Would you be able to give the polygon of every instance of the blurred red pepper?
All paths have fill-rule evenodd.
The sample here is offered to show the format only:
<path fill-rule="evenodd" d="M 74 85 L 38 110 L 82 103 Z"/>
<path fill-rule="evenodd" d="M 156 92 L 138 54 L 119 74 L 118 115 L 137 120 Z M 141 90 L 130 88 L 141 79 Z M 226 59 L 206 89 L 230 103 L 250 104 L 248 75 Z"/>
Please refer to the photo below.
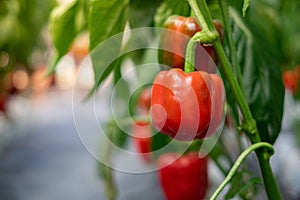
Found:
<path fill-rule="evenodd" d="M 295 70 L 288 70 L 283 72 L 283 78 L 284 86 L 288 89 L 292 91 L 294 95 L 297 92 L 298 88 L 298 83 L 300 78 L 298 73 L 297 69 L 293 69 Z"/>
<path fill-rule="evenodd" d="M 151 87 L 148 87 L 144 89 L 141 93 L 138 100 L 136 108 L 137 108 L 138 114 L 148 114 L 151 104 Z"/>
<path fill-rule="evenodd" d="M 136 150 L 137 148 L 138 153 L 141 153 L 142 158 L 145 162 L 149 162 L 152 160 L 150 152 L 152 151 L 152 129 L 150 123 L 145 121 L 136 121 L 132 126 L 132 132 L 133 140 Z M 136 105 L 137 113 L 140 117 L 149 115 L 149 111 L 151 104 L 151 88 L 149 87 L 143 90 L 140 95 Z"/>
<path fill-rule="evenodd" d="M 174 16 L 169 17 L 164 25 L 164 28 L 169 29 L 162 32 L 160 43 L 160 49 L 158 58 L 160 63 L 168 66 L 174 68 L 179 68 L 183 69 L 185 59 L 184 59 L 188 42 L 193 35 L 201 30 L 201 28 L 197 21 L 194 17 L 186 17 L 174 15 Z M 195 69 L 208 72 L 215 72 L 215 64 L 217 61 L 217 56 L 215 51 L 213 47 L 208 45 L 204 46 L 200 44 L 196 46 L 195 63 Z M 222 24 L 218 21 L 214 20 L 215 27 L 219 34 L 222 40 L 223 34 L 223 28 Z"/>
<path fill-rule="evenodd" d="M 169 153 L 161 155 L 157 161 L 159 170 L 158 173 L 160 183 L 167 200 L 200 200 L 204 199 L 206 192 L 208 188 L 208 171 L 207 166 L 208 162 L 208 158 L 206 157 L 200 159 L 196 152 L 191 152 L 178 158 L 179 155 L 175 153 Z"/>
<path fill-rule="evenodd" d="M 197 138 L 202 139 L 214 133 L 219 126 L 224 114 L 225 92 L 223 82 L 221 78 L 214 74 L 210 74 L 200 71 L 191 72 L 187 74 L 180 69 L 176 68 L 168 71 L 161 71 L 155 78 L 152 89 L 151 106 L 151 115 L 153 124 L 156 129 L 162 133 L 166 134 L 177 140 L 184 140 L 188 141 Z"/>
<path fill-rule="evenodd" d="M 8 99 L 8 95 L 4 94 L 0 94 L 0 112 L 6 113 L 7 111 L 7 105 L 8 107 L 7 103 Z"/>
<path fill-rule="evenodd" d="M 152 130 L 150 124 L 146 122 L 140 121 L 136 122 L 132 125 L 132 131 L 133 141 L 138 153 L 141 153 L 142 158 L 145 162 L 149 162 L 152 160 L 150 152 L 152 151 Z"/>

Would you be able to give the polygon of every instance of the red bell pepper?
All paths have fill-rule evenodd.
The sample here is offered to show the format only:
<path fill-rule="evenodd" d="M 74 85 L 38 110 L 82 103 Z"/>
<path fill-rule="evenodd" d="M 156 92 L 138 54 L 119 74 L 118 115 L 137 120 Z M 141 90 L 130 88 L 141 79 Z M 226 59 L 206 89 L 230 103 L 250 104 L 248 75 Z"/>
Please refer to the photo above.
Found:
<path fill-rule="evenodd" d="M 132 126 L 132 130 L 133 142 L 137 151 L 137 152 L 141 153 L 141 155 L 142 159 L 146 162 L 151 162 L 152 158 L 150 153 L 152 150 L 152 127 L 151 127 L 149 122 L 141 121 L 136 121 Z M 149 87 L 142 91 L 138 99 L 136 107 L 137 113 L 137 114 L 142 116 L 145 115 L 145 116 L 149 114 L 149 110 L 151 105 L 151 88 Z"/>
<path fill-rule="evenodd" d="M 140 121 L 136 122 L 132 125 L 132 130 L 133 142 L 139 154 L 140 152 L 142 159 L 146 162 L 151 162 L 152 159 L 151 156 L 150 152 L 152 151 L 152 130 L 150 124 L 146 122 Z"/>
<path fill-rule="evenodd" d="M 156 129 L 162 133 L 166 134 L 177 140 L 184 140 L 189 141 L 196 138 L 201 139 L 206 137 L 215 132 L 222 120 L 224 114 L 225 92 L 223 82 L 221 78 L 214 74 L 210 74 L 200 71 L 185 73 L 180 69 L 176 68 L 168 71 L 161 71 L 155 78 L 152 89 L 151 106 L 151 115 L 153 124 Z"/>
<path fill-rule="evenodd" d="M 287 89 L 291 90 L 293 94 L 297 94 L 296 93 L 298 89 L 298 83 L 300 79 L 299 73 L 298 75 L 296 68 L 295 70 L 288 70 L 283 72 L 283 79 L 284 85 Z"/>
<path fill-rule="evenodd" d="M 184 155 L 179 158 L 178 159 L 179 155 L 175 153 L 169 153 L 161 155 L 157 161 L 159 170 L 158 173 L 160 183 L 167 200 L 200 200 L 204 199 L 206 192 L 208 188 L 208 171 L 207 166 L 208 162 L 208 158 L 206 157 L 200 159 L 196 152 L 191 152 L 185 155 Z"/>
<path fill-rule="evenodd" d="M 187 17 L 179 16 L 175 15 L 168 18 L 164 25 L 167 30 L 163 31 L 161 36 L 160 45 L 160 50 L 158 55 L 159 63 L 174 68 L 183 68 L 185 59 L 184 59 L 188 42 L 193 35 L 201 30 L 201 28 L 197 21 L 194 17 Z M 195 68 L 202 71 L 213 72 L 215 71 L 215 64 L 217 61 L 217 56 L 214 49 L 211 45 L 203 45 L 199 44 L 196 48 L 195 59 Z M 214 20 L 215 27 L 219 34 L 222 40 L 223 32 L 223 28 L 222 24 L 218 21 Z"/>
<path fill-rule="evenodd" d="M 151 87 L 147 87 L 149 88 L 145 88 L 141 93 L 138 100 L 136 108 L 137 108 L 138 114 L 148 114 L 151 104 Z"/>

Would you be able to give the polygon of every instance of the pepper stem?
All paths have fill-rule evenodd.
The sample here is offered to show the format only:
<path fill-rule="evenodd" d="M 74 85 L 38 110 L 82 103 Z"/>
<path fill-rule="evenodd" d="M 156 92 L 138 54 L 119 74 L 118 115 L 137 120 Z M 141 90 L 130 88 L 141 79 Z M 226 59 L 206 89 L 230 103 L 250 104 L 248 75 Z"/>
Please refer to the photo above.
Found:
<path fill-rule="evenodd" d="M 274 154 L 274 150 L 273 146 L 268 143 L 264 142 L 260 142 L 255 144 L 254 144 L 249 147 L 244 151 L 242 153 L 238 158 L 233 166 L 224 180 L 219 186 L 214 193 L 210 198 L 210 200 L 215 200 L 228 183 L 231 181 L 235 174 L 238 169 L 243 162 L 250 153 L 260 148 L 262 148 L 270 150 L 270 154 Z"/>
<path fill-rule="evenodd" d="M 190 39 L 190 41 L 188 43 L 186 51 L 186 54 L 184 68 L 184 72 L 187 73 L 195 71 L 194 65 L 195 57 L 195 50 L 197 43 L 198 42 L 194 39 L 196 34 Z"/>
<path fill-rule="evenodd" d="M 195 69 L 194 63 L 195 61 L 195 49 L 198 43 L 199 44 L 213 44 L 218 37 L 218 34 L 213 33 L 208 30 L 202 30 L 202 31 L 195 33 L 188 43 L 186 53 L 185 63 L 184 66 L 184 70 L 186 73 L 193 72 Z"/>

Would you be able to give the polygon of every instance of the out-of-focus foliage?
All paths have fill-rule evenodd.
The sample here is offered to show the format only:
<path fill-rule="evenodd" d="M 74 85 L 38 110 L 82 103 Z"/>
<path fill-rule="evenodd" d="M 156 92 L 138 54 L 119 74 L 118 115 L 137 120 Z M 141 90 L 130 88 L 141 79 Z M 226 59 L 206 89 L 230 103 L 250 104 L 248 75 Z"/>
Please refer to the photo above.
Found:
<path fill-rule="evenodd" d="M 29 59 L 33 49 L 38 42 L 40 38 L 40 34 L 43 27 L 48 21 L 48 16 L 55 2 L 54 0 L 42 0 L 44 1 L 36 0 L 0 0 L 0 25 L 1 29 L 0 34 L 0 61 L 2 59 L 1 55 L 5 55 L 9 57 L 8 62 L 3 61 L 3 65 L 6 64 L 5 66 L 0 66 L 0 71 L 2 72 L 10 69 L 15 67 L 16 63 L 20 63 L 26 67 L 29 67 L 30 61 Z"/>
<path fill-rule="evenodd" d="M 284 1 L 286 0 L 275 0 L 271 1 L 267 0 L 260 0 L 258 1 L 252 1 L 251 4 L 249 14 L 247 18 L 254 23 L 258 30 L 267 37 L 275 50 L 280 51 L 280 57 L 282 64 L 289 68 L 293 68 L 295 65 L 300 63 L 300 19 L 299 17 L 300 1 L 296 0 Z"/>
<path fill-rule="evenodd" d="M 0 93 L 6 93 L 9 89 L 7 84 L 11 72 L 19 68 L 30 72 L 33 66 L 38 63 L 32 63 L 37 60 L 31 59 L 33 51 L 38 49 L 42 52 L 46 52 L 47 48 L 45 41 L 41 36 L 43 28 L 44 28 L 48 21 L 48 17 L 51 10 L 55 4 L 55 0 L 1 0 L 0 3 L 0 71 Z"/>

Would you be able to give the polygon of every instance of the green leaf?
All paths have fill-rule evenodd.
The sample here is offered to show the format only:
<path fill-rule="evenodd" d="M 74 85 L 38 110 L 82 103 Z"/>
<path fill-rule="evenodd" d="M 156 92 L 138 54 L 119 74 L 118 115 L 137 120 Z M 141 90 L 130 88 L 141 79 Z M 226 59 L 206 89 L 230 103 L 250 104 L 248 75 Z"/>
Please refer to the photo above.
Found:
<path fill-rule="evenodd" d="M 58 52 L 58 54 L 63 55 L 68 52 L 70 45 L 77 33 L 75 24 L 76 12 L 79 4 L 77 0 L 74 0 L 67 4 L 63 4 L 56 8 L 55 8 L 51 14 L 50 21 L 50 32 L 52 37 L 53 43 Z"/>
<path fill-rule="evenodd" d="M 152 137 L 152 151 L 155 151 L 160 149 L 167 145 L 172 139 L 168 136 L 164 134 L 158 133 L 156 134 Z"/>
<path fill-rule="evenodd" d="M 104 191 L 108 199 L 115 199 L 115 198 L 117 194 L 117 189 L 116 184 L 114 178 L 114 171 L 111 167 L 112 161 L 111 162 L 112 155 L 111 157 L 112 151 L 112 143 L 108 140 L 104 139 L 102 140 L 101 141 L 101 148 L 100 155 L 102 159 L 101 162 L 99 159 L 98 166 L 98 171 L 101 178 L 103 182 L 104 187 Z M 108 122 L 106 127 L 106 131 L 105 133 L 107 134 L 108 138 L 112 139 L 116 133 L 115 125 L 113 120 L 109 122 Z"/>
<path fill-rule="evenodd" d="M 151 149 L 152 147 L 152 155 L 154 158 L 154 160 L 158 159 L 160 155 L 161 155 L 167 152 L 177 152 L 180 145 L 178 143 L 180 142 L 175 142 L 174 140 L 175 144 L 170 144 L 173 141 L 172 140 L 169 136 L 158 132 L 153 128 L 152 132 L 155 133 L 152 138 Z M 165 147 L 166 146 L 168 147 Z"/>
<path fill-rule="evenodd" d="M 252 200 L 257 193 L 258 192 L 257 185 L 263 185 L 262 180 L 258 177 L 252 177 L 244 183 L 242 187 L 240 187 L 239 193 L 241 197 L 247 198 Z"/>
<path fill-rule="evenodd" d="M 253 199 L 257 193 L 257 185 L 260 184 L 261 186 L 262 182 L 260 178 L 255 176 L 251 177 L 251 172 L 244 170 L 236 173 L 233 178 L 229 189 L 225 196 L 225 199 L 231 199 L 238 195 L 244 199 Z"/>
<path fill-rule="evenodd" d="M 116 0 L 106 1 L 96 0 L 92 0 L 91 2 L 90 19 L 89 23 L 90 39 L 90 49 L 92 50 L 99 44 L 106 39 L 110 37 L 123 31 L 124 30 L 128 15 L 129 0 Z"/>
<path fill-rule="evenodd" d="M 191 10 L 189 4 L 186 2 L 188 1 L 176 0 L 166 0 L 158 8 L 154 19 L 156 28 L 157 27 L 162 27 L 166 20 L 169 16 L 173 15 L 190 16 Z"/>
<path fill-rule="evenodd" d="M 164 1 L 160 0 L 143 1 L 139 0 L 130 0 L 129 15 L 129 21 L 131 28 L 146 27 L 152 26 L 153 25 L 153 21 L 154 15 L 158 6 Z"/>
<path fill-rule="evenodd" d="M 114 119 L 108 121 L 106 126 L 105 133 L 110 142 L 111 142 L 117 146 L 121 148 L 124 147 L 128 138 L 128 134 L 123 131 L 118 125 Z"/>
<path fill-rule="evenodd" d="M 228 191 L 225 196 L 225 200 L 233 198 L 236 194 L 237 195 L 239 190 L 241 186 L 242 174 L 243 173 L 240 172 L 236 173 L 232 179 L 230 187 Z"/>
<path fill-rule="evenodd" d="M 34 63 L 30 63 L 30 57 L 33 51 L 38 49 L 41 50 L 45 50 L 39 47 L 46 44 L 44 44 L 44 40 L 41 40 L 41 33 L 42 29 L 47 23 L 50 12 L 54 5 L 54 0 L 48 0 L 42 1 L 36 0 L 26 1 L 15 0 L 11 1 L 0 1 L 0 25 L 1 29 L 0 34 L 0 52 L 3 51 L 9 54 L 10 60 L 5 70 L 11 70 L 17 66 L 22 65 L 28 68 L 32 67 L 32 64 L 37 65 Z"/>
<path fill-rule="evenodd" d="M 98 171 L 103 181 L 104 187 L 104 191 L 106 195 L 106 196 L 109 200 L 113 200 L 116 199 L 117 193 L 118 192 L 117 189 L 116 184 L 114 180 L 114 170 L 110 167 L 100 162 L 98 162 Z"/>
<path fill-rule="evenodd" d="M 250 4 L 250 1 L 252 0 L 244 0 L 242 11 L 243 13 L 243 18 L 246 14 L 246 12 Z"/>
<path fill-rule="evenodd" d="M 116 60 L 119 56 L 120 51 L 122 43 L 123 34 L 115 35 L 125 30 L 124 29 L 128 16 L 128 10 L 129 0 L 114 0 L 108 1 L 92 0 L 91 4 L 89 24 L 90 38 L 90 44 L 91 56 L 93 64 L 94 73 L 95 79 L 95 86 L 91 92 L 95 91 L 106 77 L 112 72 L 116 65 Z"/>
<path fill-rule="evenodd" d="M 154 24 L 154 16 L 159 5 L 161 4 L 162 0 L 143 1 L 139 0 L 130 0 L 129 13 L 129 24 L 131 28 L 152 27 Z M 145 31 L 145 34 L 142 35 L 143 41 L 139 38 L 141 35 L 136 35 L 134 31 L 133 31 L 129 40 L 126 45 L 127 46 L 132 46 L 132 43 L 141 42 L 143 42 L 146 47 L 149 42 L 154 40 L 154 32 Z M 144 57 L 145 49 L 139 49 L 129 53 L 128 56 L 132 59 L 135 64 L 139 65 Z"/>
<path fill-rule="evenodd" d="M 248 21 L 246 21 L 234 11 L 230 12 L 234 18 L 235 24 L 233 32 L 233 37 L 237 45 L 238 57 L 240 63 L 242 75 L 242 80 L 245 94 L 253 116 L 257 123 L 257 125 L 262 141 L 268 142 L 272 144 L 274 143 L 281 129 L 281 125 L 283 113 L 284 89 L 281 72 L 281 66 L 280 57 L 274 48 L 270 44 L 265 36 L 260 34 L 259 30 Z"/>
<path fill-rule="evenodd" d="M 209 153 L 209 157 L 214 160 L 217 160 L 226 153 L 224 150 L 223 146 L 219 144 L 221 143 L 219 142 L 217 143 L 216 143 Z"/>
<path fill-rule="evenodd" d="M 63 56 L 68 52 L 71 45 L 76 36 L 84 27 L 85 22 L 83 14 L 83 10 L 82 5 L 79 0 L 74 0 L 67 3 L 61 4 L 52 11 L 50 19 L 50 31 L 52 38 L 56 51 L 55 55 L 54 55 L 52 60 L 50 60 L 49 72 L 53 72 L 59 60 Z"/>
<path fill-rule="evenodd" d="M 264 0 L 260 1 L 252 1 L 250 6 L 254 9 L 249 9 L 246 18 L 245 16 L 245 20 L 251 22 L 252 25 L 255 25 L 255 29 L 259 31 L 261 34 L 265 35 L 265 38 L 270 42 L 273 47 L 273 51 L 275 48 L 278 53 L 277 55 L 280 57 L 281 62 L 285 59 L 284 57 L 286 52 L 283 47 L 284 45 L 281 43 L 286 42 L 283 37 L 283 33 L 285 33 L 289 32 L 285 27 L 287 23 L 283 21 L 282 22 L 282 17 L 278 10 L 277 6 L 275 2 L 267 2 Z M 292 18 L 288 20 L 291 22 Z"/>

